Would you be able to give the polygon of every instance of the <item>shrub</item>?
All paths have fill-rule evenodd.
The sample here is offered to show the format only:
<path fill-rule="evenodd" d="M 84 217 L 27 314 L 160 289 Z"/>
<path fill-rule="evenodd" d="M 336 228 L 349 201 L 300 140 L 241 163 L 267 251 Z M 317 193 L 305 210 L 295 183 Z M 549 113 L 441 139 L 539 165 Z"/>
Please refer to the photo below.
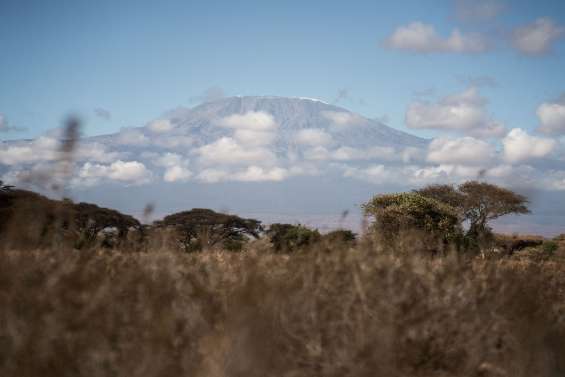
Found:
<path fill-rule="evenodd" d="M 320 240 L 321 236 L 317 229 L 313 230 L 299 224 L 297 225 L 276 223 L 271 225 L 267 231 L 267 235 L 276 253 L 277 252 L 294 252 L 296 251 L 312 245 Z"/>
<path fill-rule="evenodd" d="M 451 207 L 434 199 L 413 192 L 405 193 L 378 195 L 362 206 L 366 215 L 375 219 L 370 229 L 380 240 L 389 246 L 393 246 L 398 241 L 409 234 L 414 235 L 420 239 L 424 238 L 431 249 L 444 248 L 449 244 L 460 243 L 462 235 L 462 231 L 456 211 Z"/>
<path fill-rule="evenodd" d="M 338 245 L 347 244 L 354 244 L 356 240 L 357 236 L 355 233 L 350 230 L 342 229 L 338 229 L 325 234 L 320 238 L 328 244 Z"/>
<path fill-rule="evenodd" d="M 558 249 L 559 245 L 554 241 L 545 241 L 542 245 L 542 249 L 544 253 L 550 254 L 550 255 L 555 253 Z"/>

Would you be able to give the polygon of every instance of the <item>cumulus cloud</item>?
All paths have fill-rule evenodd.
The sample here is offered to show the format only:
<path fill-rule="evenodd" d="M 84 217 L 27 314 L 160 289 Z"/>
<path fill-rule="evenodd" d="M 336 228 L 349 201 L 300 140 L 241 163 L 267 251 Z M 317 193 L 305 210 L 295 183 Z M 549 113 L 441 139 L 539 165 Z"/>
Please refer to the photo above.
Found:
<path fill-rule="evenodd" d="M 322 111 L 321 114 L 324 118 L 331 122 L 332 128 L 336 131 L 345 130 L 349 126 L 355 125 L 361 123 L 363 120 L 363 118 L 353 113 L 340 111 Z"/>
<path fill-rule="evenodd" d="M 123 157 L 123 153 L 115 151 L 111 151 L 103 144 L 96 142 L 90 142 L 88 143 L 81 143 L 76 150 L 75 158 L 79 161 L 86 161 L 107 163 L 108 162 L 115 161 Z"/>
<path fill-rule="evenodd" d="M 537 115 L 540 122 L 539 131 L 550 134 L 565 134 L 565 94 L 559 100 L 551 102 L 544 103 L 539 106 L 537 110 Z"/>
<path fill-rule="evenodd" d="M 298 144 L 313 146 L 322 146 L 331 144 L 333 140 L 331 135 L 327 132 L 322 129 L 316 128 L 306 128 L 296 132 L 294 139 Z"/>
<path fill-rule="evenodd" d="M 196 152 L 200 157 L 201 161 L 205 164 L 224 164 L 229 165 L 251 163 L 270 163 L 275 160 L 275 156 L 269 149 L 262 147 L 245 147 L 241 145 L 235 140 L 229 137 L 223 137 L 213 142 L 197 149 Z"/>
<path fill-rule="evenodd" d="M 326 148 L 322 146 L 314 146 L 303 151 L 303 155 L 306 160 L 315 161 L 322 161 L 329 160 L 333 157 L 332 156 L 331 152 Z"/>
<path fill-rule="evenodd" d="M 153 163 L 157 166 L 164 167 L 165 171 L 163 176 L 164 182 L 183 182 L 188 180 L 192 177 L 193 173 L 188 169 L 189 164 L 189 160 L 179 154 L 169 152 L 155 158 Z"/>
<path fill-rule="evenodd" d="M 219 125 L 225 127 L 235 129 L 244 129 L 258 131 L 271 131 L 276 129 L 277 125 L 272 115 L 268 113 L 260 111 L 258 112 L 251 111 L 244 114 L 235 114 L 222 118 L 218 121 Z"/>
<path fill-rule="evenodd" d="M 505 4 L 499 0 L 455 0 L 455 14 L 457 18 L 463 21 L 487 21 L 492 19 L 499 15 L 505 9 Z"/>
<path fill-rule="evenodd" d="M 340 161 L 367 160 L 391 160 L 397 157 L 403 158 L 401 154 L 400 156 L 393 147 L 374 147 L 363 149 L 349 147 L 345 146 L 337 149 L 332 153 L 332 159 Z"/>
<path fill-rule="evenodd" d="M 174 127 L 170 120 L 166 119 L 160 119 L 153 121 L 147 125 L 147 128 L 152 132 L 158 134 L 165 133 L 169 132 L 174 129 Z"/>
<path fill-rule="evenodd" d="M 258 182 L 274 181 L 275 182 L 284 180 L 291 175 L 291 172 L 287 169 L 279 167 L 266 168 L 258 166 L 252 165 L 240 171 L 231 171 L 224 169 L 211 168 L 202 170 L 196 177 L 199 180 L 206 183 L 215 183 L 225 181 Z"/>
<path fill-rule="evenodd" d="M 384 45 L 389 48 L 408 51 L 418 53 L 432 53 L 436 52 L 449 53 L 477 53 L 487 51 L 488 45 L 484 37 L 476 33 L 462 33 L 457 29 L 453 30 L 449 37 L 445 38 L 437 34 L 434 26 L 420 22 L 413 22 L 407 25 L 399 27 L 385 40 Z"/>
<path fill-rule="evenodd" d="M 229 172 L 223 169 L 210 168 L 203 170 L 198 174 L 196 178 L 200 181 L 207 183 L 216 183 L 228 179 L 229 175 Z"/>
<path fill-rule="evenodd" d="M 98 107 L 100 108 L 96 108 L 93 110 L 95 115 L 98 117 L 103 119 L 107 121 L 111 119 L 111 113 L 109 110 L 102 108 Z"/>
<path fill-rule="evenodd" d="M 152 155 L 149 156 L 154 157 L 154 163 L 156 166 L 167 167 L 182 165 L 188 164 L 188 160 L 179 154 L 168 152 L 161 155 L 154 156 Z"/>
<path fill-rule="evenodd" d="M 468 165 L 472 166 L 490 164 L 495 158 L 495 148 L 487 142 L 470 137 L 464 137 L 455 139 L 445 138 L 439 138 L 432 140 L 429 146 L 427 158 L 428 162 L 440 164 L 461 165 Z"/>
<path fill-rule="evenodd" d="M 194 144 L 194 140 L 192 137 L 184 135 L 158 135 L 151 140 L 155 145 L 163 148 L 172 149 L 185 149 L 192 146 Z"/>
<path fill-rule="evenodd" d="M 482 170 L 480 167 L 445 164 L 434 166 L 423 166 L 411 165 L 400 167 L 392 167 L 381 164 L 376 164 L 364 167 L 347 166 L 343 167 L 343 176 L 350 177 L 377 184 L 395 184 L 416 186 L 426 184 L 441 182 L 459 182 L 470 179 L 476 179 Z"/>
<path fill-rule="evenodd" d="M 274 181 L 281 181 L 288 177 L 289 173 L 287 169 L 276 167 L 268 169 L 256 166 L 250 166 L 244 171 L 240 172 L 233 175 L 234 180 L 251 182 Z"/>
<path fill-rule="evenodd" d="M 251 111 L 244 114 L 235 114 L 222 118 L 217 122 L 220 126 L 234 130 L 233 137 L 235 139 L 241 144 L 247 146 L 264 146 L 272 143 L 276 137 L 276 133 L 275 132 L 278 125 L 271 114 L 264 112 L 257 112 Z"/>
<path fill-rule="evenodd" d="M 115 181 L 128 184 L 142 184 L 151 181 L 152 174 L 143 163 L 136 161 L 125 161 L 119 160 L 109 165 L 87 162 L 81 167 L 73 180 L 73 184 L 80 186 L 89 186 L 97 184 L 103 181 Z"/>
<path fill-rule="evenodd" d="M 356 178 L 379 184 L 386 183 L 390 183 L 397 180 L 396 179 L 395 175 L 390 171 L 386 169 L 384 165 L 381 164 L 377 165 L 372 165 L 366 168 L 361 168 L 345 166 L 344 171 L 344 176 Z"/>
<path fill-rule="evenodd" d="M 272 143 L 276 137 L 276 133 L 269 131 L 259 131 L 248 129 L 239 129 L 234 132 L 234 138 L 239 142 L 245 145 L 258 146 L 268 145 Z"/>
<path fill-rule="evenodd" d="M 165 182 L 183 182 L 188 180 L 193 176 L 192 172 L 188 169 L 184 167 L 180 166 L 173 166 L 166 169 L 165 173 L 163 178 Z"/>
<path fill-rule="evenodd" d="M 479 93 L 477 88 L 471 87 L 461 93 L 450 95 L 440 100 L 436 103 L 417 101 L 410 104 L 407 111 L 405 120 L 408 127 L 418 129 L 432 129 L 458 131 L 476 136 L 485 137 L 489 137 L 502 136 L 506 130 L 502 124 L 492 119 L 487 110 L 487 101 Z"/>
<path fill-rule="evenodd" d="M 116 138 L 117 143 L 122 145 L 141 146 L 146 145 L 151 141 L 144 133 L 137 129 L 133 128 L 122 128 Z"/>
<path fill-rule="evenodd" d="M 551 51 L 553 43 L 562 37 L 565 32 L 565 28 L 554 23 L 554 21 L 548 18 L 539 18 L 533 22 L 533 23 L 516 28 L 512 34 L 512 45 L 519 51 L 528 55 L 539 55 L 547 53 Z"/>
<path fill-rule="evenodd" d="M 13 165 L 26 164 L 44 161 L 51 161 L 57 158 L 57 151 L 59 144 L 57 140 L 53 138 L 45 136 L 42 136 L 30 142 L 22 142 L 14 144 L 0 144 L 0 164 L 7 165 Z"/>
<path fill-rule="evenodd" d="M 511 130 L 508 134 L 502 141 L 504 149 L 504 156 L 505 160 L 511 163 L 515 163 L 524 161 L 535 158 L 541 158 L 550 154 L 556 145 L 555 141 L 551 139 L 533 136 L 530 135 L 522 129 L 516 128 Z"/>

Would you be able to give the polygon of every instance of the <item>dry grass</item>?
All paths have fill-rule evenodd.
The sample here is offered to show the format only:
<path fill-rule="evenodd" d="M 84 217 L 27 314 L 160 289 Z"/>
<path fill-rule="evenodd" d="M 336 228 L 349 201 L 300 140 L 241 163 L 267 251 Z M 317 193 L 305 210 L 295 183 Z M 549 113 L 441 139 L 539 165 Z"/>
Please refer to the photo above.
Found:
<path fill-rule="evenodd" d="M 219 253 L 190 255 L 167 252 L 136 254 L 108 252 L 2 251 L 0 255 L 0 376 L 94 376 L 426 376 L 565 376 L 565 266 L 564 262 L 503 259 L 497 260 L 458 260 L 452 257 L 431 259 L 377 254 L 368 246 L 348 250 L 318 251 L 292 256 L 275 256 L 259 249 L 237 254 Z"/>

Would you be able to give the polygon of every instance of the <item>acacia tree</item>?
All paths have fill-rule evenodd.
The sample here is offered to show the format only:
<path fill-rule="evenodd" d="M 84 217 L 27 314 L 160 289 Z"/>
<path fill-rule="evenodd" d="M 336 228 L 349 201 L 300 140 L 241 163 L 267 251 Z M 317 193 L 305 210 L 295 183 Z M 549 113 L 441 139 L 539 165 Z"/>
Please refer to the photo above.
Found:
<path fill-rule="evenodd" d="M 428 198 L 434 199 L 438 201 L 446 204 L 458 210 L 461 210 L 461 205 L 464 199 L 464 195 L 455 187 L 453 185 L 441 184 L 432 184 L 425 187 L 421 189 L 412 191 Z"/>
<path fill-rule="evenodd" d="M 525 214 L 530 212 L 527 207 L 528 201 L 526 197 L 504 188 L 489 183 L 474 181 L 469 181 L 460 185 L 456 188 L 450 185 L 430 185 L 414 192 L 429 198 L 432 198 L 455 208 L 459 216 L 461 223 L 468 222 L 469 226 L 467 233 L 468 236 L 478 241 L 482 241 L 489 237 L 491 233 L 491 229 L 487 223 L 502 216 L 510 214 Z"/>
<path fill-rule="evenodd" d="M 464 199 L 462 205 L 465 219 L 469 221 L 469 234 L 479 236 L 487 234 L 491 232 L 488 222 L 508 214 L 522 214 L 531 213 L 527 207 L 528 199 L 524 196 L 507 189 L 491 184 L 475 181 L 470 181 L 462 184 L 458 188 Z"/>
<path fill-rule="evenodd" d="M 131 216 L 112 209 L 100 207 L 94 204 L 86 203 L 82 202 L 77 204 L 67 201 L 67 205 L 71 206 L 74 218 L 73 224 L 76 230 L 79 234 L 79 240 L 77 246 L 81 247 L 91 245 L 95 241 L 98 234 L 105 229 L 113 228 L 117 230 L 118 240 L 123 240 L 126 236 L 130 228 L 139 228 L 140 224 L 138 220 Z"/>
<path fill-rule="evenodd" d="M 221 245 L 230 250 L 236 250 L 240 249 L 243 242 L 249 237 L 258 238 L 263 230 L 260 221 L 253 219 L 247 219 L 234 215 L 219 213 L 209 209 L 196 209 L 185 211 L 168 215 L 161 221 L 156 222 L 155 225 L 159 227 L 172 227 L 176 229 L 179 236 L 178 240 L 186 252 L 199 251 Z"/>
<path fill-rule="evenodd" d="M 394 245 L 403 237 L 409 233 L 418 232 L 419 236 L 427 239 L 434 250 L 439 246 L 444 246 L 458 241 L 462 233 L 457 212 L 453 207 L 439 201 L 414 192 L 378 195 L 363 205 L 365 215 L 375 219 L 371 227 L 373 231 L 382 241 L 390 246 Z"/>

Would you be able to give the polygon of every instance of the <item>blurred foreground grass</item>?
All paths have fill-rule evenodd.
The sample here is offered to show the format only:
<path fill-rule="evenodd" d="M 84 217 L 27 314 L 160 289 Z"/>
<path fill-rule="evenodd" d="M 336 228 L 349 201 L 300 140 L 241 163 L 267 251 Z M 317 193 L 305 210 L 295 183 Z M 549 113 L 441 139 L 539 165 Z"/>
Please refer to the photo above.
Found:
<path fill-rule="evenodd" d="M 504 258 L 496 260 L 394 256 L 375 252 L 370 246 L 339 250 L 316 250 L 291 256 L 269 254 L 254 247 L 242 253 L 181 254 L 169 252 L 147 253 L 38 251 L 34 252 L 0 251 L 0 376 L 164 376 L 565 376 L 565 263 L 556 259 L 537 260 Z"/>

